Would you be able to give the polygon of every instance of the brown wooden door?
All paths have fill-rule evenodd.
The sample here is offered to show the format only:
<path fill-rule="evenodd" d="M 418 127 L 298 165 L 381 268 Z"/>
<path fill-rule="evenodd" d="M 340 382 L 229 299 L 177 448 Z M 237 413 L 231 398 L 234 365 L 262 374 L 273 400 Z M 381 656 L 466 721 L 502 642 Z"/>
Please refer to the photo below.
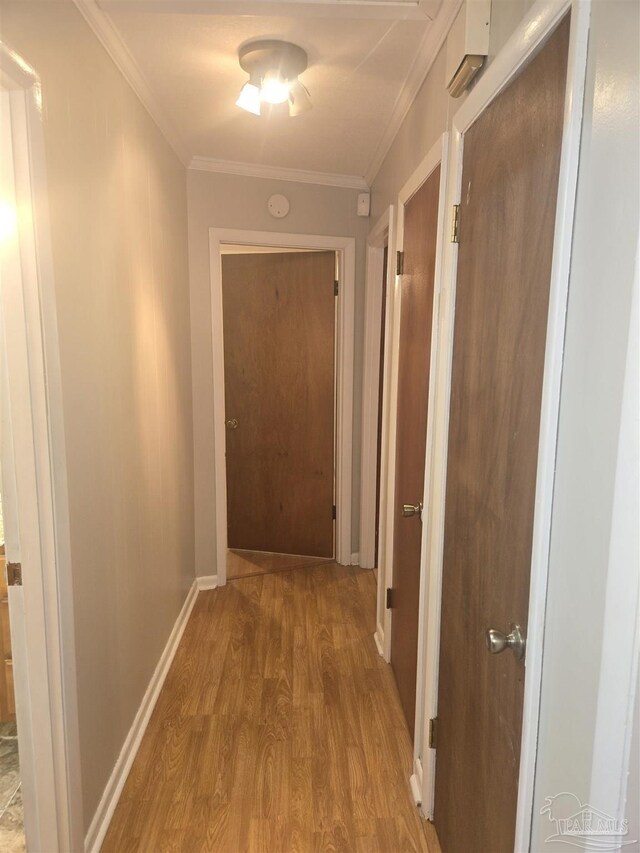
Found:
<path fill-rule="evenodd" d="M 393 606 L 391 648 L 391 663 L 412 739 L 414 734 L 415 712 L 421 540 L 422 526 L 420 517 L 402 517 L 402 504 L 417 504 L 423 500 L 431 340 L 440 174 L 439 165 L 405 206 L 404 221 L 404 266 L 401 281 L 401 306 L 397 410 L 395 506 L 393 564 Z"/>
<path fill-rule="evenodd" d="M 512 622 L 521 625 L 526 635 L 541 396 L 567 61 L 568 21 L 564 21 L 543 49 L 500 96 L 491 103 L 465 135 L 448 452 L 438 700 L 437 756 L 434 820 L 444 853 L 467 851 L 505 853 L 514 847 L 525 666 L 508 650 L 492 656 L 485 647 L 485 631 L 491 627 L 507 633 Z"/>
<path fill-rule="evenodd" d="M 297 252 L 222 256 L 225 379 L 228 542 L 230 548 L 325 557 L 334 555 L 333 506 L 334 484 L 334 399 L 335 255 L 331 252 Z"/>

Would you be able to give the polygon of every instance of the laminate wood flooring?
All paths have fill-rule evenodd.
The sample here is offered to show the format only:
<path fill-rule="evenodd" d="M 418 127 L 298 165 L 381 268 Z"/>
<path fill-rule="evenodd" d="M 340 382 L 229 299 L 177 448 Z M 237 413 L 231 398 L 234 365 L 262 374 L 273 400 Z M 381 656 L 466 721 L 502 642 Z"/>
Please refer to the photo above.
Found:
<path fill-rule="evenodd" d="M 299 851 L 337 851 L 364 853 L 439 850 L 433 827 L 418 815 L 407 784 L 412 762 L 412 748 L 391 671 L 374 645 L 375 580 L 372 571 L 332 564 L 236 580 L 219 589 L 200 593 L 107 833 L 102 853 L 145 851 L 206 851 L 280 853 Z"/>
<path fill-rule="evenodd" d="M 227 553 L 227 580 L 234 580 L 238 578 L 308 567 L 333 562 L 324 558 L 261 552 L 233 549 L 229 549 Z"/>

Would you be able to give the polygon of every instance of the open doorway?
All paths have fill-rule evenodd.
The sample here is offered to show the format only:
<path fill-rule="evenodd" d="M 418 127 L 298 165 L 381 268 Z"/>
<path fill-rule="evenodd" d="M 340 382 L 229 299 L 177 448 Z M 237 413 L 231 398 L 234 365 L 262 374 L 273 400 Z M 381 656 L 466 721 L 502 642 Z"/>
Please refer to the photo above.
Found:
<path fill-rule="evenodd" d="M 229 579 L 305 567 L 333 560 L 335 551 L 335 335 L 338 270 L 336 252 L 297 248 L 224 244 L 221 248 L 223 304 L 226 452 L 227 529 L 228 546 L 227 575 Z"/>
<path fill-rule="evenodd" d="M 354 290 L 355 286 L 355 239 L 347 238 L 214 229 L 210 229 L 214 376 L 216 492 L 217 576 L 201 579 L 201 587 L 224 584 L 228 578 L 296 568 L 333 560 L 344 565 L 352 564 L 351 532 Z"/>
<path fill-rule="evenodd" d="M 82 847 L 82 822 L 68 511 L 59 355 L 42 126 L 42 87 L 36 72 L 21 58 L 0 43 L 0 490 L 2 501 L 3 582 L 0 586 L 0 677 L 0 754 L 5 757 L 0 785 L 0 850 L 70 850 Z"/>

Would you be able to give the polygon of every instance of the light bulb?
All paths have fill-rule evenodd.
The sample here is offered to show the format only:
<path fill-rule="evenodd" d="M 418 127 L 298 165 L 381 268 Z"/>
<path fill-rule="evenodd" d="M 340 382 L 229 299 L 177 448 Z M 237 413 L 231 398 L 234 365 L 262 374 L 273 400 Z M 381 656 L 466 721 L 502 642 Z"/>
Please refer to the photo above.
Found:
<path fill-rule="evenodd" d="M 278 104 L 283 103 L 288 100 L 290 91 L 289 84 L 278 71 L 266 73 L 263 79 L 260 91 L 260 99 L 265 102 L 271 104 Z"/>
<path fill-rule="evenodd" d="M 249 112 L 259 116 L 261 111 L 261 96 L 259 87 L 249 82 L 247 82 L 243 87 L 237 100 L 236 105 Z"/>

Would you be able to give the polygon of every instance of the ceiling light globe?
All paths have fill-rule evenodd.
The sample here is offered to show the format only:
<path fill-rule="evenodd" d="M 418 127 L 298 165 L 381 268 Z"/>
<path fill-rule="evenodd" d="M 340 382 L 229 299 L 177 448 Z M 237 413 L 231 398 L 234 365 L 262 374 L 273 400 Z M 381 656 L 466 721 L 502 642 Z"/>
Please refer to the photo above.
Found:
<path fill-rule="evenodd" d="M 259 116 L 261 104 L 260 91 L 259 87 L 249 82 L 244 85 L 236 102 L 236 105 L 249 112 Z"/>
<path fill-rule="evenodd" d="M 261 100 L 270 104 L 281 104 L 288 100 L 290 92 L 290 88 L 289 83 L 277 72 L 275 73 L 267 73 L 262 82 L 260 93 Z"/>

